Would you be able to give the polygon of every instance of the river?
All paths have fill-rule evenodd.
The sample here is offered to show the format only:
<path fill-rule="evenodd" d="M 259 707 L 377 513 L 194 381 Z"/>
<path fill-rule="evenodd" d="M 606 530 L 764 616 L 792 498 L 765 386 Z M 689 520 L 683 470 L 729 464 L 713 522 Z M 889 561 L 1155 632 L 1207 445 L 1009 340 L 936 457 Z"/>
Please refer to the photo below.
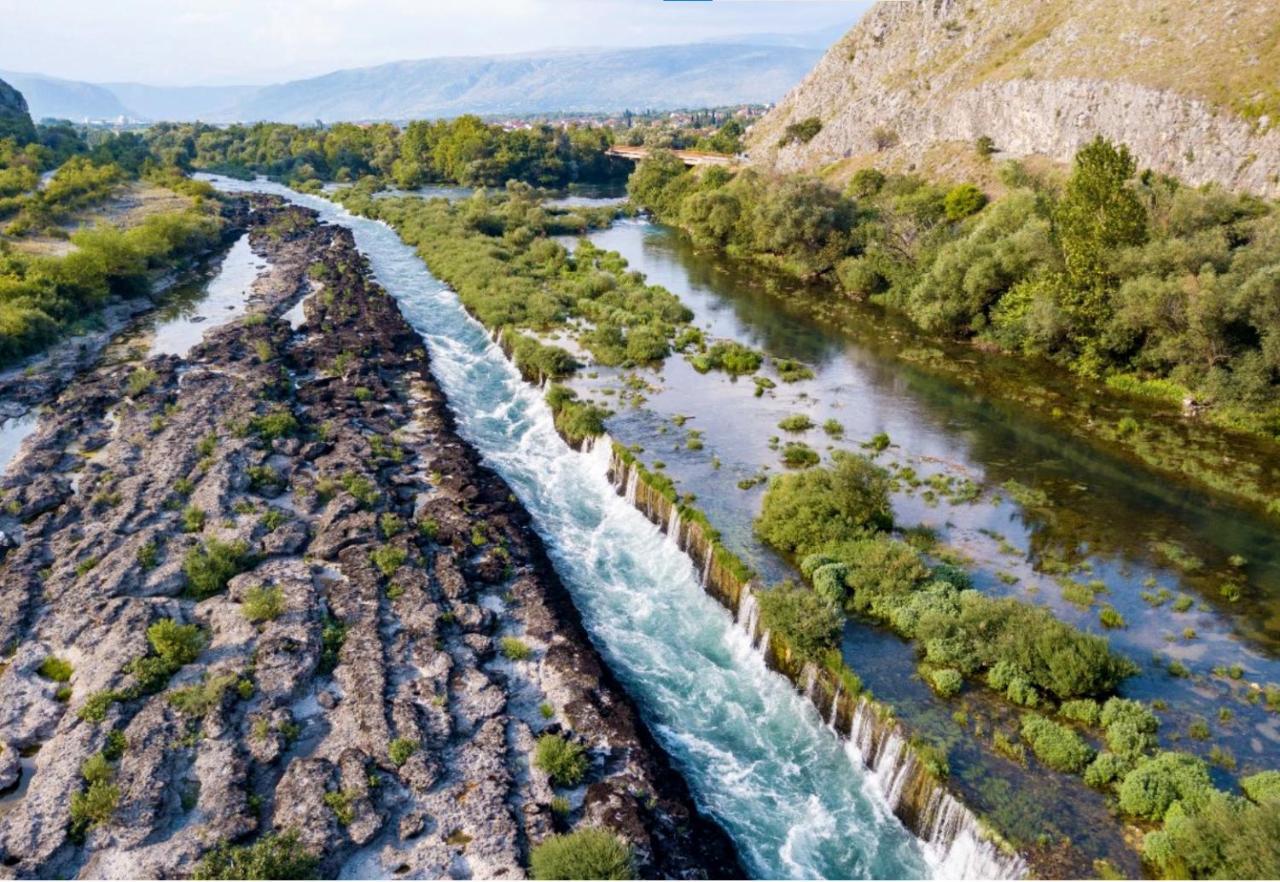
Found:
<path fill-rule="evenodd" d="M 387 225 L 354 216 L 323 198 L 301 195 L 274 184 L 212 178 L 221 189 L 276 193 L 320 212 L 322 219 L 349 227 L 377 277 L 428 345 L 434 372 L 447 395 L 461 433 L 508 482 L 529 511 L 594 640 L 687 780 L 700 805 L 724 824 L 752 876 L 770 878 L 872 878 L 988 876 L 997 870 L 966 849 L 932 855 L 892 816 L 873 782 L 812 708 L 783 678 L 771 672 L 724 610 L 702 591 L 689 559 L 616 493 L 606 477 L 607 449 L 584 454 L 573 451 L 558 436 L 540 392 L 525 384 L 484 330 Z"/>

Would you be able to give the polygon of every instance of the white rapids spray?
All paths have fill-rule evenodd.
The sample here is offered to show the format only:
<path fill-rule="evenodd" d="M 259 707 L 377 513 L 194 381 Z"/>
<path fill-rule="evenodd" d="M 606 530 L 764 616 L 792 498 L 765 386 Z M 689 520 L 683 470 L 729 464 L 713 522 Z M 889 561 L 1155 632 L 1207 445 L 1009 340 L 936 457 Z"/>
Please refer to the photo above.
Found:
<path fill-rule="evenodd" d="M 349 227 L 378 278 L 429 346 L 433 371 L 447 395 L 461 433 L 508 482 L 530 513 L 594 640 L 690 784 L 697 799 L 729 832 L 749 873 L 764 878 L 910 878 L 970 871 L 944 863 L 898 822 L 861 760 L 854 763 L 815 709 L 780 676 L 768 670 L 757 647 L 758 607 L 753 596 L 744 597 L 736 622 L 699 586 L 704 577 L 677 546 L 678 535 L 665 536 L 632 506 L 637 487 L 630 481 L 620 497 L 607 479 L 610 445 L 600 444 L 583 453 L 574 452 L 558 437 L 546 402 L 522 379 L 482 328 L 387 225 L 353 216 L 334 204 L 260 181 L 252 184 L 216 178 L 222 189 L 272 192 L 319 211 L 323 219 Z"/>

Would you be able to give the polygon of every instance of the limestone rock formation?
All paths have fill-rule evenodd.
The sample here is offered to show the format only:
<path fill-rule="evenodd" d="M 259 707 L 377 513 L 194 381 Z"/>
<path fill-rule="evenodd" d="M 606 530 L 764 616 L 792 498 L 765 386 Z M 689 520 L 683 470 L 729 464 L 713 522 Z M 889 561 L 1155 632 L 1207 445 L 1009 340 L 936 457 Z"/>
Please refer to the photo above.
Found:
<path fill-rule="evenodd" d="M 1085 143 L 1099 134 L 1129 146 L 1141 164 L 1196 185 L 1210 182 L 1271 197 L 1280 196 L 1280 10 L 1275 0 L 1216 0 L 1195 4 L 1169 4 L 1153 0 L 1051 0 L 1029 3 L 1012 0 L 904 0 L 878 3 L 749 134 L 751 160 L 785 170 L 884 165 L 927 172 L 959 153 L 972 156 L 977 139 L 988 138 L 1005 157 L 1040 155 L 1065 163 Z M 798 132 L 787 127 L 814 118 L 821 129 Z"/>

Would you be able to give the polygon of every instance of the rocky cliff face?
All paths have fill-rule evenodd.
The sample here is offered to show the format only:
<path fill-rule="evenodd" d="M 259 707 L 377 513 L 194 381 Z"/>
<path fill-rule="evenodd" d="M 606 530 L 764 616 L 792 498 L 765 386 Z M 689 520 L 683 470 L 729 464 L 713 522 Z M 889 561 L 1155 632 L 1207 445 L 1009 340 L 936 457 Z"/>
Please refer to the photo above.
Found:
<path fill-rule="evenodd" d="M 105 362 L 67 386 L 4 479 L 0 578 L 0 877 L 186 878 L 218 842 L 252 842 L 267 831 L 295 831 L 322 875 L 425 878 L 521 877 L 531 846 L 568 825 L 608 827 L 630 841 L 646 878 L 741 874 L 724 832 L 699 815 L 682 783 L 593 648 L 525 513 L 507 487 L 456 434 L 419 338 L 369 275 L 348 231 L 318 224 L 308 212 L 261 199 L 247 216 L 252 246 L 270 265 L 255 284 L 251 318 L 212 330 L 187 359 L 161 355 L 140 364 Z M 584 747 L 591 762 L 581 787 L 558 791 L 530 759 L 538 736 L 554 732 Z M 163 620 L 198 629 L 194 652 L 170 665 L 151 628 Z M 279 316 L 308 293 L 299 334 Z M 520 640 L 521 652 L 500 652 L 502 638 Z"/>
<path fill-rule="evenodd" d="M 878 3 L 749 135 L 752 160 L 784 170 L 818 170 L 832 163 L 928 168 L 946 145 L 970 153 L 977 138 L 988 137 L 1008 156 L 1042 155 L 1066 163 L 1080 146 L 1097 135 L 1128 144 L 1143 165 L 1195 184 L 1215 183 L 1268 196 L 1280 196 L 1280 9 L 1273 0 L 1220 0 L 1199 4 L 1166 4 L 1153 0 L 1053 0 L 1041 4 L 1000 0 L 909 0 Z M 786 137 L 787 126 L 815 116 L 823 126 L 807 143 Z"/>
<path fill-rule="evenodd" d="M 5 81 L 0 80 L 0 138 L 13 137 L 22 145 L 35 139 L 35 132 L 26 101 L 21 93 Z"/>

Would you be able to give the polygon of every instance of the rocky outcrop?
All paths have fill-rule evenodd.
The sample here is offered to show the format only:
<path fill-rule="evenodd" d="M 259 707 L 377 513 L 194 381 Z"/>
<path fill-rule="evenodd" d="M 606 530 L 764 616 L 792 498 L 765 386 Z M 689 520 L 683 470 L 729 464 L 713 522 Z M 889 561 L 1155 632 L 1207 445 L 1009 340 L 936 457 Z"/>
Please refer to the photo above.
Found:
<path fill-rule="evenodd" d="M 272 284 L 256 286 L 249 317 L 210 331 L 188 357 L 100 365 L 67 386 L 4 479 L 2 530 L 16 540 L 0 567 L 0 645 L 16 648 L 0 668 L 0 782 L 14 752 L 31 758 L 17 794 L 0 800 L 0 877 L 184 877 L 220 842 L 247 843 L 269 831 L 295 831 L 324 876 L 522 877 L 531 846 L 568 825 L 606 825 L 630 841 L 645 876 L 688 878 L 742 875 L 725 834 L 703 816 L 594 649 L 515 496 L 457 435 L 421 343 L 388 295 L 375 285 L 347 230 L 321 225 L 304 210 L 259 198 L 248 218 L 254 250 L 270 262 Z M 557 733 L 583 746 L 591 763 L 582 787 L 558 790 L 530 760 L 538 736 Z M 163 619 L 198 627 L 204 639 L 193 660 L 167 668 L 147 630 Z M 296 334 L 281 315 L 302 296 L 306 322 Z M 115 796 L 92 790 L 88 777 L 104 778 Z M 69 680 L 49 665 L 50 658 L 69 665 Z"/>
<path fill-rule="evenodd" d="M 35 140 L 36 135 L 25 98 L 20 92 L 7 82 L 0 80 L 0 139 L 13 137 L 20 146 Z"/>
<path fill-rule="evenodd" d="M 1275 119 L 1275 72 L 1280 64 L 1272 4 L 1232 0 L 1173 8 L 1150 0 L 1061 0 L 1031 4 L 992 0 L 908 0 L 878 3 L 749 134 L 751 160 L 787 171 L 817 170 L 842 161 L 851 166 L 874 164 L 926 171 L 949 146 L 972 157 L 977 138 L 989 137 L 1004 157 L 1040 155 L 1067 163 L 1081 145 L 1098 135 L 1129 145 L 1141 164 L 1193 184 L 1211 183 L 1268 196 L 1280 196 L 1280 119 Z M 787 125 L 817 117 L 822 127 L 809 141 L 787 137 Z"/>

